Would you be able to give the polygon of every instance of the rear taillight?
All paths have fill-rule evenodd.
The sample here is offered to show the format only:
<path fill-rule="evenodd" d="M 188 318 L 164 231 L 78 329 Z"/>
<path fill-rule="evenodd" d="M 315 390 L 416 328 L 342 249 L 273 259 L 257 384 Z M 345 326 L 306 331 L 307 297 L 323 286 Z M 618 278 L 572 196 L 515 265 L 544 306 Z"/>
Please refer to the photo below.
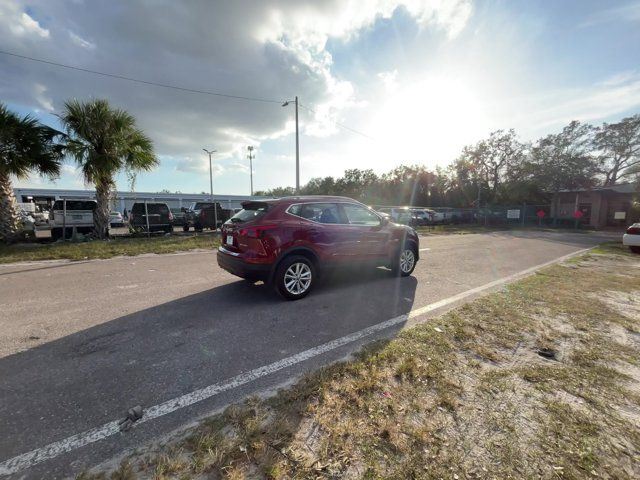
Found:
<path fill-rule="evenodd" d="M 626 232 L 628 234 L 636 235 L 640 235 L 640 227 L 629 227 Z"/>
<path fill-rule="evenodd" d="M 251 227 L 243 228 L 239 230 L 239 235 L 244 237 L 253 238 L 264 238 L 266 232 L 273 229 L 277 228 L 277 225 L 262 225 L 260 226 L 255 226 Z"/>

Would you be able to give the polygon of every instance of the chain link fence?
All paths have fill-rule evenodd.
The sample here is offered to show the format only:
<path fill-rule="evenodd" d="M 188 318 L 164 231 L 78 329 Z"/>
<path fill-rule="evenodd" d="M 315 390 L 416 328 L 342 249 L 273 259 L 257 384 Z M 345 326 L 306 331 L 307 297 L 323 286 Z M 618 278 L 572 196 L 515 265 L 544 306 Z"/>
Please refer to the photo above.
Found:
<path fill-rule="evenodd" d="M 519 205 L 497 206 L 486 206 L 478 208 L 430 207 L 410 206 L 411 215 L 407 215 L 402 223 L 411 223 L 415 225 L 473 225 L 486 226 L 525 227 L 529 226 L 567 228 L 585 228 L 589 223 L 589 218 L 561 218 L 553 219 L 552 214 L 552 206 L 548 204 L 523 204 Z M 421 210 L 435 213 L 427 217 L 416 214 Z M 400 209 L 407 207 L 383 207 L 387 210 Z"/>

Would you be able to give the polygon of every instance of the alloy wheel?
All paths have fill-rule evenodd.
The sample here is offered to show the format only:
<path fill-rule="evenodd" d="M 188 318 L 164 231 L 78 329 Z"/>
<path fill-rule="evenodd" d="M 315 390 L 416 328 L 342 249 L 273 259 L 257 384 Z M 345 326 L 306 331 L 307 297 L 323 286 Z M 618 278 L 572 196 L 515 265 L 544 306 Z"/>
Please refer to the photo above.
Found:
<path fill-rule="evenodd" d="M 312 281 L 312 273 L 310 268 L 307 264 L 300 262 L 296 262 L 289 266 L 284 275 L 284 285 L 286 290 L 293 295 L 300 295 L 308 290 Z"/>
<path fill-rule="evenodd" d="M 400 261 L 400 268 L 403 273 L 407 273 L 411 272 L 414 266 L 415 262 L 415 257 L 414 252 L 410 249 L 406 249 L 401 252 Z"/>

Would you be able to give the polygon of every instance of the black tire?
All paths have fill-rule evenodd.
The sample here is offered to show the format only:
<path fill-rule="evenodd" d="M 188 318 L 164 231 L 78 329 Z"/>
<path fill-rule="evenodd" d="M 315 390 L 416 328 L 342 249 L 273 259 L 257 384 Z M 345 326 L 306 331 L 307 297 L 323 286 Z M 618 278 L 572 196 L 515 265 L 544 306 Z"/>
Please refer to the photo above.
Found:
<path fill-rule="evenodd" d="M 56 241 L 62 238 L 62 228 L 52 228 L 51 231 L 51 237 L 52 241 Z"/>
<path fill-rule="evenodd" d="M 631 246 L 629 247 L 631 251 L 631 252 L 640 254 L 640 246 Z"/>
<path fill-rule="evenodd" d="M 418 253 L 416 247 L 413 243 L 406 243 L 403 248 L 396 252 L 395 258 L 392 261 L 391 267 L 392 273 L 396 276 L 400 276 L 405 277 L 411 275 L 415 268 L 417 261 Z"/>
<path fill-rule="evenodd" d="M 277 269 L 274 278 L 274 285 L 277 292 L 284 298 L 288 300 L 297 300 L 305 297 L 312 289 L 316 281 L 316 268 L 312 261 L 305 257 L 300 255 L 292 255 L 282 260 Z M 287 284 L 285 277 L 289 278 L 295 274 L 300 275 L 299 279 L 302 283 Z M 306 281 L 308 273 L 308 285 Z M 295 265 L 302 265 L 299 268 Z M 299 287 L 301 290 L 296 292 Z"/>
<path fill-rule="evenodd" d="M 203 226 L 199 224 L 195 224 L 194 226 L 194 230 L 199 233 L 203 232 Z"/>
<path fill-rule="evenodd" d="M 166 233 L 171 233 L 173 232 L 173 228 L 170 226 L 166 227 L 164 229 L 165 234 Z"/>
<path fill-rule="evenodd" d="M 183 232 L 188 232 L 189 230 L 189 226 L 187 225 L 183 225 Z"/>

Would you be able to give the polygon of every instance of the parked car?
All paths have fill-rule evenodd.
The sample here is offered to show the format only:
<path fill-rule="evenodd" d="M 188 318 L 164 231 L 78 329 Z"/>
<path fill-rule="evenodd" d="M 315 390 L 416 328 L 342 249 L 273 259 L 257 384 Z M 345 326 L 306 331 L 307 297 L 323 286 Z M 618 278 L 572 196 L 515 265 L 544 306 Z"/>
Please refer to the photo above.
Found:
<path fill-rule="evenodd" d="M 185 219 L 183 227 L 183 231 L 189 231 L 190 227 L 193 227 L 195 231 L 201 231 L 206 228 L 212 229 L 216 230 L 226 221 L 234 215 L 233 211 L 221 207 L 220 203 L 216 202 L 193 202 L 185 212 Z"/>
<path fill-rule="evenodd" d="M 185 213 L 184 209 L 178 208 L 171 208 L 170 210 L 173 216 L 173 226 L 184 226 L 185 224 Z"/>
<path fill-rule="evenodd" d="M 434 224 L 434 211 L 428 209 L 418 208 L 412 208 L 410 209 L 412 216 L 412 223 L 419 226 L 430 225 Z"/>
<path fill-rule="evenodd" d="M 628 246 L 632 252 L 636 253 L 640 253 L 640 223 L 635 223 L 628 227 L 628 228 L 623 236 L 623 245 Z"/>
<path fill-rule="evenodd" d="M 147 231 L 147 216 L 148 218 L 149 232 L 158 231 L 162 231 L 169 233 L 173 231 L 172 224 L 173 216 L 167 204 L 155 202 L 146 202 L 146 211 L 144 202 L 138 202 L 133 204 L 131 210 L 129 224 L 134 230 Z"/>
<path fill-rule="evenodd" d="M 381 207 L 377 209 L 378 212 L 387 214 L 392 222 L 405 225 L 408 225 L 412 223 L 412 214 L 409 207 Z"/>
<path fill-rule="evenodd" d="M 271 200 L 242 202 L 243 209 L 222 226 L 222 244 L 218 249 L 217 260 L 220 267 L 237 276 L 251 280 L 262 280 L 273 285 L 284 298 L 292 300 L 299 299 L 307 295 L 313 287 L 319 274 L 329 268 L 352 265 L 372 267 L 387 266 L 397 275 L 407 276 L 412 273 L 419 258 L 419 239 L 414 229 L 389 222 L 367 206 L 346 197 L 302 196 Z"/>
<path fill-rule="evenodd" d="M 116 211 L 112 211 L 111 213 L 110 211 L 110 227 L 115 228 L 124 226 L 124 221 L 123 217 L 121 213 Z"/>
<path fill-rule="evenodd" d="M 63 238 L 70 238 L 75 227 L 77 233 L 88 234 L 94 230 L 94 213 L 97 203 L 93 200 L 56 200 L 53 205 L 49 213 L 49 224 L 51 228 L 51 239 L 56 240 Z"/>
<path fill-rule="evenodd" d="M 49 217 L 49 213 L 43 206 L 37 205 L 34 212 L 30 214 L 33 218 L 35 222 L 35 226 L 44 226 L 48 224 Z"/>
<path fill-rule="evenodd" d="M 18 210 L 19 226 L 19 235 L 23 237 L 35 237 L 36 223 L 37 223 L 34 217 L 29 213 L 22 210 Z"/>

